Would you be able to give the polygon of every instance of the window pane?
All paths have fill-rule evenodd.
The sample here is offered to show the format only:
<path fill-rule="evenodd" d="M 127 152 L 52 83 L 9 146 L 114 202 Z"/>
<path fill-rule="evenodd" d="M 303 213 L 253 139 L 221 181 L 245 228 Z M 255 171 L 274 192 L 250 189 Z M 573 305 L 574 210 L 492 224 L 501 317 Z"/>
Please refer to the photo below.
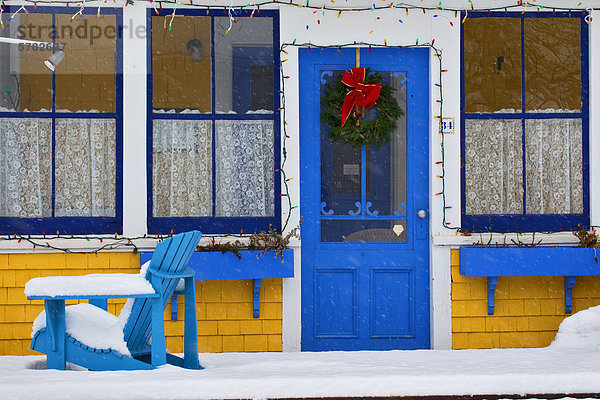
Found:
<path fill-rule="evenodd" d="M 252 112 L 259 113 L 272 113 L 274 109 L 274 76 L 273 43 L 273 18 L 237 18 L 230 31 L 226 33 L 230 24 L 230 17 L 216 17 L 215 22 L 215 61 L 217 68 L 215 69 L 216 113 L 234 113 L 243 114 Z"/>
<path fill-rule="evenodd" d="M 38 218 L 51 216 L 52 170 L 51 150 L 52 144 L 52 123 L 50 119 L 14 119 L 2 118 L 0 122 L 0 217 Z"/>
<path fill-rule="evenodd" d="M 407 179 L 406 175 L 407 163 L 407 143 L 406 118 L 404 114 L 396 121 L 397 127 L 391 134 L 390 143 L 382 145 L 380 149 L 373 148 L 367 164 L 367 194 L 366 201 L 372 203 L 371 211 L 377 211 L 379 215 L 401 215 L 406 212 L 407 190 Z M 393 94 L 402 110 L 407 110 L 407 79 L 410 79 L 405 72 L 380 72 L 384 77 L 383 83 L 391 85 L 395 90 Z"/>
<path fill-rule="evenodd" d="M 80 119 L 56 119 L 55 126 L 55 216 L 115 216 L 116 156 L 116 120 Z"/>
<path fill-rule="evenodd" d="M 216 216 L 274 216 L 274 121 L 230 121 L 220 120 L 215 122 L 216 132 L 215 146 L 216 168 Z"/>
<path fill-rule="evenodd" d="M 464 24 L 464 76 L 465 98 L 465 112 L 469 113 L 484 112 L 509 112 L 520 111 L 522 103 L 521 92 L 521 37 L 520 20 L 516 18 L 468 18 Z"/>
<path fill-rule="evenodd" d="M 467 214 L 518 214 L 523 212 L 522 155 L 522 120 L 509 120 L 487 119 L 485 120 L 465 120 L 465 179 L 466 201 L 465 208 Z"/>
<path fill-rule="evenodd" d="M 525 53 L 525 98 L 526 110 L 531 112 L 538 111 L 552 112 L 563 111 L 581 111 L 581 67 L 580 44 L 580 18 L 532 18 L 525 20 L 524 31 Z"/>
<path fill-rule="evenodd" d="M 47 111 L 52 109 L 52 73 L 43 63 L 52 53 L 39 45 L 0 43 L 0 111 Z M 52 24 L 52 16 L 47 14 L 21 13 L 14 16 L 13 21 L 7 21 L 8 17 L 3 19 L 5 26 L 0 32 L 0 36 L 28 40 L 52 42 L 51 30 Z"/>
<path fill-rule="evenodd" d="M 321 188 L 321 212 L 327 214 L 346 215 L 357 210 L 356 203 L 361 203 L 361 184 L 363 164 L 361 148 L 348 145 L 340 141 L 334 141 L 329 137 L 330 129 L 326 123 L 320 122 L 320 133 L 321 147 L 320 152 Z M 321 70 L 320 91 L 320 96 L 325 96 L 330 85 L 341 80 L 345 70 Z M 365 168 L 370 170 L 372 146 L 366 146 L 366 156 L 364 162 Z M 321 101 L 320 106 L 321 114 L 329 109 Z"/>
<path fill-rule="evenodd" d="M 153 120 L 153 162 L 152 166 L 153 182 L 153 216 L 158 217 L 183 216 L 212 216 L 212 121 L 202 121 Z"/>
<path fill-rule="evenodd" d="M 538 119 L 525 121 L 526 163 L 526 177 L 527 199 L 526 206 L 528 214 L 552 214 L 583 213 L 582 143 L 582 121 L 578 119 Z"/>
<path fill-rule="evenodd" d="M 349 242 L 372 243 L 376 242 L 383 243 L 403 243 L 407 242 L 407 220 L 394 221 L 384 220 L 357 220 L 321 220 L 321 242 Z"/>
<path fill-rule="evenodd" d="M 170 31 L 171 14 L 163 17 L 159 16 L 152 16 L 152 68 L 153 90 L 153 107 L 155 111 L 210 113 L 212 109 L 211 87 L 212 83 L 211 66 L 211 17 L 191 16 L 177 16 L 173 19 Z"/>
<path fill-rule="evenodd" d="M 56 99 L 55 106 L 57 111 L 76 112 L 115 112 L 116 92 L 116 17 L 112 15 L 105 15 L 100 19 L 95 15 L 86 15 L 82 18 L 77 17 L 70 22 L 72 15 L 57 15 L 55 16 L 56 26 L 56 42 L 66 44 L 63 50 L 65 58 L 56 68 Z"/>

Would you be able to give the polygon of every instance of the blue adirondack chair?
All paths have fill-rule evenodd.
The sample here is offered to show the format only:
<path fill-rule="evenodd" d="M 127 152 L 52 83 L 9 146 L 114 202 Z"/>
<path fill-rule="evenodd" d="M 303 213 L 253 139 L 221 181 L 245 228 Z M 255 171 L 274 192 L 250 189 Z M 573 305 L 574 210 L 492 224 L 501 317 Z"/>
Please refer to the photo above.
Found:
<path fill-rule="evenodd" d="M 139 292 L 89 296 L 68 294 L 64 295 L 28 295 L 28 299 L 41 299 L 45 300 L 46 326 L 33 333 L 31 349 L 47 354 L 47 368 L 65 369 L 66 361 L 82 366 L 91 370 L 126 370 L 153 369 L 157 366 L 167 363 L 191 369 L 200 369 L 198 358 L 194 272 L 187 265 L 201 237 L 201 232 L 191 231 L 164 240 L 157 245 L 153 256 L 149 263 L 145 277 L 152 284 L 151 293 L 144 294 Z M 106 298 L 127 297 L 131 298 L 123 309 L 121 317 L 126 317 L 123 328 L 124 339 L 130 354 L 124 354 L 111 348 L 94 348 L 65 333 L 65 319 L 87 310 L 100 317 L 97 313 L 109 313 L 86 304 L 81 304 L 65 308 L 65 299 L 88 298 L 91 304 L 106 307 Z M 163 311 L 181 278 L 185 278 L 185 323 L 184 358 L 177 357 L 166 352 L 165 344 Z M 44 279 L 63 279 L 63 283 L 72 277 L 33 278 L 37 281 L 31 287 L 44 287 Z M 100 275 L 109 276 L 110 274 L 90 275 L 91 282 Z M 110 314 L 106 318 L 117 318 Z M 29 292 L 26 284 L 25 292 Z M 94 321 L 93 315 L 90 320 Z"/>

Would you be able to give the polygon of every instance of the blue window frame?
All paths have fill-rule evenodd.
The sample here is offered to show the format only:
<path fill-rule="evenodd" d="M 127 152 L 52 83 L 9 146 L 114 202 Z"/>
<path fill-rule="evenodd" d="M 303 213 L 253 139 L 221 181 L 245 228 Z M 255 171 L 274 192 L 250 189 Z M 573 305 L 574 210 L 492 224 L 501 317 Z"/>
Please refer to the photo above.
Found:
<path fill-rule="evenodd" d="M 148 112 L 147 131 L 148 233 L 166 233 L 198 229 L 205 233 L 230 233 L 251 232 L 281 228 L 280 175 L 278 171 L 280 161 L 279 16 L 277 11 L 236 11 L 230 19 L 227 10 L 162 9 L 148 11 L 147 22 L 151 34 L 148 40 Z"/>
<path fill-rule="evenodd" d="M 0 80 L 4 91 L 0 95 L 0 165 L 0 233 L 39 234 L 59 232 L 65 234 L 122 233 L 122 39 L 121 35 L 122 11 L 114 8 L 102 8 L 103 19 L 96 18 L 97 10 L 85 9 L 73 19 L 74 9 L 64 7 L 30 7 L 27 13 L 19 12 L 9 21 L 4 20 L 5 28 L 0 33 L 2 37 L 35 41 L 42 44 L 0 42 Z M 52 71 L 43 62 L 52 55 L 55 66 Z M 5 15 L 17 12 L 20 6 L 6 6 Z"/>
<path fill-rule="evenodd" d="M 469 12 L 461 30 L 461 165 L 462 227 L 474 231 L 516 232 L 573 230 L 589 224 L 589 176 L 588 145 L 589 141 L 588 68 L 588 25 L 585 21 L 585 12 L 565 12 Z"/>

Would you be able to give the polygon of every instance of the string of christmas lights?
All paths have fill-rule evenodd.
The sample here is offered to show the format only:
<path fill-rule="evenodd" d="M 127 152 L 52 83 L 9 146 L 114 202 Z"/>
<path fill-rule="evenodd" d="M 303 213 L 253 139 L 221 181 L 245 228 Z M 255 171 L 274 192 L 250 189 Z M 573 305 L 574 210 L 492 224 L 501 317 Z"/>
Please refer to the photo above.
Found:
<path fill-rule="evenodd" d="M 71 254 L 95 254 L 104 250 L 113 250 L 122 248 L 131 247 L 133 254 L 137 254 L 139 250 L 139 245 L 134 242 L 147 239 L 161 241 L 174 235 L 173 231 L 167 235 L 157 234 L 147 235 L 132 237 L 121 236 L 117 234 L 109 235 L 61 235 L 58 231 L 55 235 L 26 235 L 15 233 L 0 238 L 0 241 L 16 241 L 19 243 L 24 242 L 32 245 L 32 251 L 34 252 L 38 249 L 53 250 Z M 70 247 L 62 247 L 52 243 L 59 239 L 62 241 L 67 240 L 80 241 L 85 240 L 88 242 L 95 241 L 99 241 L 100 245 L 96 247 L 92 247 L 86 250 L 78 250 L 77 245 Z M 203 234 L 203 239 L 209 239 L 214 244 L 217 238 L 234 239 L 246 239 L 251 235 L 240 233 L 238 234 Z"/>
<path fill-rule="evenodd" d="M 553 4 L 539 3 L 535 0 L 527 1 L 518 0 L 508 1 L 492 7 L 484 7 L 476 6 L 473 0 L 468 0 L 468 7 L 458 7 L 444 6 L 443 0 L 431 2 L 437 5 L 427 5 L 409 2 L 395 2 L 388 0 L 380 0 L 383 4 L 376 4 L 375 0 L 369 6 L 349 7 L 335 5 L 335 0 L 330 4 L 308 0 L 304 1 L 267 0 L 256 2 L 231 3 L 227 5 L 202 2 L 174 0 L 135 0 L 144 3 L 151 3 L 156 10 L 156 2 L 161 9 L 163 4 L 167 6 L 178 5 L 188 7 L 197 7 L 209 10 L 214 9 L 237 10 L 241 10 L 250 8 L 260 11 L 260 7 L 279 6 L 296 7 L 310 9 L 315 13 L 336 12 L 339 16 L 344 13 L 348 13 L 389 10 L 396 9 L 405 11 L 407 15 L 412 10 L 422 11 L 424 14 L 428 11 L 448 11 L 452 12 L 473 11 L 485 12 L 517 10 L 524 12 L 529 11 L 585 11 L 600 10 L 598 6 L 586 6 L 582 0 L 576 6 L 570 7 Z M 70 0 L 2 0 L 1 5 L 2 9 L 8 4 L 23 5 L 17 13 L 21 11 L 28 12 L 23 4 L 29 4 L 35 8 L 39 5 L 53 5 L 74 6 L 84 8 L 86 3 L 102 3 L 97 0 L 84 1 Z M 120 1 L 124 7 L 135 4 L 133 0 Z M 591 18 L 586 18 L 586 22 L 591 22 Z M 465 18 L 469 17 L 467 12 Z M 116 0 L 112 1 L 116 5 Z"/>
<path fill-rule="evenodd" d="M 285 82 L 289 77 L 284 74 L 284 69 L 283 64 L 288 60 L 283 56 L 288 54 L 285 50 L 286 45 L 284 43 L 280 48 L 280 53 L 279 62 L 280 66 L 281 86 L 280 97 L 281 105 L 280 109 L 283 128 L 282 157 L 281 164 L 279 169 L 284 187 L 284 192 L 279 196 L 287 198 L 287 212 L 282 229 L 284 233 L 290 221 L 292 210 L 293 210 L 299 207 L 292 205 L 291 197 L 289 193 L 289 187 L 288 182 L 293 178 L 288 178 L 285 169 L 287 161 L 287 141 L 290 137 L 287 130 L 286 107 L 286 99 Z"/>
<path fill-rule="evenodd" d="M 435 195 L 442 195 L 443 211 L 443 226 L 448 229 L 459 231 L 461 227 L 453 227 L 446 219 L 446 210 L 453 207 L 446 205 L 445 186 L 445 160 L 444 137 L 442 128 L 443 114 L 443 74 L 448 71 L 442 68 L 442 50 L 434 46 L 435 38 L 429 43 L 420 43 L 417 37 L 415 44 L 407 45 L 399 45 L 391 44 L 386 41 L 383 44 L 379 43 L 357 42 L 338 44 L 330 44 L 324 45 L 311 42 L 297 43 L 295 38 L 292 43 L 283 43 L 281 46 L 280 69 L 282 77 L 282 98 L 285 99 L 285 80 L 290 77 L 284 74 L 283 62 L 288 61 L 283 56 L 288 54 L 285 49 L 288 47 L 302 47 L 318 49 L 332 48 L 336 49 L 361 47 L 370 49 L 375 48 L 430 48 L 433 52 L 438 60 L 439 71 L 438 76 L 439 83 L 434 83 L 438 90 L 438 95 L 439 99 L 436 100 L 439 106 L 438 114 L 434 117 L 439 120 L 439 130 L 441 138 L 441 160 L 435 163 L 441 166 L 442 171 L 441 174 L 436 176 L 442 179 L 442 188 L 440 192 Z M 284 143 L 288 137 L 286 129 L 287 124 L 285 121 L 285 107 L 283 107 L 284 135 Z M 285 144 L 284 146 L 284 163 L 285 161 Z M 285 104 L 285 100 L 282 100 L 282 104 Z"/>

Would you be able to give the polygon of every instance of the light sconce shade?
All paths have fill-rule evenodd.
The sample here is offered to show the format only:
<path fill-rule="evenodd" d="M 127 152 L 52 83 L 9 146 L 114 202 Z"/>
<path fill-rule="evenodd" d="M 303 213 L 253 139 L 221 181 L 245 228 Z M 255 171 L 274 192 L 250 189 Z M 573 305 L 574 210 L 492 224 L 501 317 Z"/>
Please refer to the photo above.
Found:
<path fill-rule="evenodd" d="M 189 53 L 193 61 L 200 61 L 202 57 L 203 53 L 203 47 L 202 42 L 198 39 L 194 38 L 194 39 L 189 40 L 187 44 L 187 50 Z"/>
<path fill-rule="evenodd" d="M 65 53 L 61 50 L 57 51 L 57 52 L 52 54 L 44 63 L 51 71 L 55 71 L 56 67 L 62 62 L 65 57 Z"/>

